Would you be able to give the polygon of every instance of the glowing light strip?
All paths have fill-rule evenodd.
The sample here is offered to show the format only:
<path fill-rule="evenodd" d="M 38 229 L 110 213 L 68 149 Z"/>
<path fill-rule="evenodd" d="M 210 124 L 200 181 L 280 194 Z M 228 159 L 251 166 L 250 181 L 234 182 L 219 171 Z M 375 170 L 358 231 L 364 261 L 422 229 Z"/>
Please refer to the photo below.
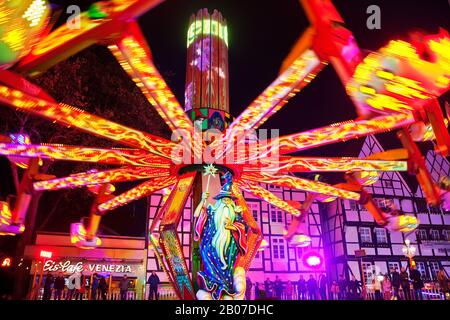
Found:
<path fill-rule="evenodd" d="M 438 97 L 447 91 L 450 86 L 450 65 L 447 54 L 434 46 L 434 40 L 424 42 L 424 47 L 428 46 L 432 55 L 436 55 L 435 61 L 431 62 L 421 59 L 415 48 L 410 43 L 403 41 L 390 41 L 388 45 L 375 52 L 368 55 L 357 67 L 352 79 L 346 86 L 348 94 L 363 108 L 382 113 L 401 112 L 409 112 L 415 109 L 421 109 L 431 98 Z M 440 41 L 445 49 L 450 50 L 450 42 L 447 35 Z"/>
<path fill-rule="evenodd" d="M 99 205 L 98 209 L 101 212 L 112 210 L 131 202 L 147 196 L 154 192 L 167 187 L 171 186 L 177 182 L 177 178 L 173 176 L 168 176 L 166 177 L 156 178 L 145 182 L 134 188 L 110 200 Z"/>
<path fill-rule="evenodd" d="M 66 104 L 57 104 L 30 96 L 20 91 L 11 89 L 4 86 L 0 86 L 0 102 L 4 104 L 25 112 L 31 113 L 69 127 L 74 127 L 80 130 L 133 147 L 143 149 L 160 156 L 170 159 L 174 156 L 170 153 L 176 144 L 162 138 L 130 128 L 91 114 Z"/>
<path fill-rule="evenodd" d="M 129 35 L 115 45 L 108 46 L 122 67 L 130 76 L 140 89 L 149 101 L 155 108 L 171 129 L 173 131 L 180 129 L 185 130 L 189 132 L 193 131 L 193 127 L 192 123 L 164 80 L 159 73 L 148 53 L 149 49 L 145 47 L 145 44 L 134 36 Z"/>
<path fill-rule="evenodd" d="M 260 199 L 265 201 L 287 212 L 296 216 L 300 215 L 300 211 L 292 207 L 288 203 L 276 196 L 271 192 L 250 181 L 238 180 L 237 183 L 240 189 L 241 189 L 252 194 Z"/>
<path fill-rule="evenodd" d="M 256 173 L 255 171 L 251 173 L 243 173 L 241 177 L 242 180 L 249 180 L 261 183 L 265 183 L 309 192 L 323 194 L 351 200 L 359 200 L 360 195 L 357 193 L 336 188 L 327 184 L 296 177 L 287 175 L 278 175 L 272 174 L 265 172 Z"/>
<path fill-rule="evenodd" d="M 278 78 L 255 99 L 239 117 L 234 120 L 227 130 L 224 138 L 217 141 L 225 141 L 227 146 L 232 145 L 232 141 L 237 137 L 244 136 L 249 130 L 256 129 L 262 125 L 267 119 L 281 109 L 287 103 L 289 99 L 293 97 L 312 81 L 319 72 L 325 67 L 327 63 L 320 60 L 312 50 L 307 50 L 294 61 L 289 68 L 282 73 Z"/>
<path fill-rule="evenodd" d="M 372 171 L 407 171 L 407 161 L 366 160 L 357 158 L 329 158 L 307 157 L 298 157 L 284 156 L 279 159 L 279 161 L 268 161 L 262 158 L 260 163 L 253 165 L 248 165 L 243 167 L 244 172 L 258 171 L 287 172 L 341 172 L 345 172 L 353 170 Z"/>
<path fill-rule="evenodd" d="M 41 72 L 52 66 L 67 57 L 69 52 L 72 55 L 97 42 L 117 36 L 123 30 L 125 22 L 136 18 L 142 14 L 160 4 L 164 0 L 114 0 L 108 1 L 107 8 L 109 17 L 102 19 L 91 19 L 86 11 L 80 14 L 80 23 L 78 28 L 73 28 L 73 24 L 69 23 L 64 23 L 39 42 L 33 49 L 31 53 L 22 60 L 19 67 L 20 71 L 25 71 L 32 72 L 36 71 Z"/>
<path fill-rule="evenodd" d="M 328 63 L 321 62 L 312 50 L 306 50 L 300 57 L 296 59 L 290 67 L 285 71 L 268 87 L 254 100 L 240 116 L 233 121 L 228 130 L 232 136 L 238 130 L 246 131 L 252 129 L 256 129 L 262 125 L 268 118 L 279 110 L 288 102 L 288 99 L 292 98 L 314 79 L 317 74 Z"/>
<path fill-rule="evenodd" d="M 407 126 L 415 122 L 413 114 L 393 114 L 395 115 L 382 116 L 370 119 L 371 120 L 350 121 L 333 124 L 325 127 L 315 129 L 308 131 L 280 137 L 266 142 L 262 142 L 261 145 L 268 146 L 258 152 L 252 157 L 245 156 L 235 162 L 242 163 L 259 159 L 266 157 L 273 152 L 281 154 L 291 153 L 325 145 L 350 140 L 369 135 L 383 132 Z"/>
<path fill-rule="evenodd" d="M 171 162 L 166 159 L 149 153 L 143 150 L 137 149 L 109 149 L 93 148 L 50 144 L 40 145 L 26 145 L 8 144 L 0 143 L 0 155 L 7 156 L 12 156 L 58 160 L 90 162 L 114 165 L 125 165 L 170 168 Z"/>
<path fill-rule="evenodd" d="M 165 169 L 158 168 L 138 167 L 127 167 L 107 171 L 97 172 L 89 173 L 91 172 L 76 174 L 68 177 L 36 182 L 34 184 L 34 188 L 36 191 L 49 190 L 55 190 L 79 187 L 90 185 L 108 183 L 113 183 L 138 180 L 143 179 L 168 176 L 170 175 L 170 171 Z"/>

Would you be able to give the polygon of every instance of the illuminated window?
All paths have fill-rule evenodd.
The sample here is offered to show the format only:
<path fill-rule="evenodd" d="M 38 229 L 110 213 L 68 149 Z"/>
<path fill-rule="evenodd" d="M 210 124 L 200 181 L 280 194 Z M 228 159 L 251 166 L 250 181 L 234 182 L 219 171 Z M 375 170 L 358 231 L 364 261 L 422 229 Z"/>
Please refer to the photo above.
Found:
<path fill-rule="evenodd" d="M 276 259 L 285 259 L 285 244 L 283 239 L 279 239 L 273 238 L 272 240 L 273 258 Z"/>
<path fill-rule="evenodd" d="M 367 227 L 360 227 L 359 230 L 360 238 L 362 243 L 372 243 L 371 228 Z"/>
<path fill-rule="evenodd" d="M 375 232 L 376 240 L 378 244 L 387 244 L 388 242 L 387 233 L 386 229 L 382 228 L 375 228 L 374 230 Z"/>
<path fill-rule="evenodd" d="M 362 264 L 362 268 L 365 282 L 367 284 L 371 284 L 373 279 L 374 273 L 374 269 L 372 263 L 363 262 Z"/>

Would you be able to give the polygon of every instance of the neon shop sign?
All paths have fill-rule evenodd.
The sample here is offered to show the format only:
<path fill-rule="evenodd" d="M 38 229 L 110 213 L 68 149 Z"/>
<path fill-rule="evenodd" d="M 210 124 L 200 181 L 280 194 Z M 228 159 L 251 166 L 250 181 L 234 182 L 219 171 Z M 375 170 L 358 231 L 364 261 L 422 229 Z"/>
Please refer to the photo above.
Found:
<path fill-rule="evenodd" d="M 188 47 L 201 35 L 214 35 L 218 37 L 225 42 L 228 47 L 228 31 L 227 26 L 222 25 L 221 23 L 215 20 L 209 19 L 204 19 L 202 20 L 197 20 L 192 22 L 188 30 L 188 34 L 187 47 Z"/>
<path fill-rule="evenodd" d="M 71 273 L 87 271 L 88 272 L 98 272 L 121 273 L 128 273 L 132 272 L 132 268 L 130 265 L 114 264 L 103 264 L 87 263 L 79 262 L 75 263 L 69 260 L 58 262 L 50 260 L 45 262 L 43 270 L 45 272 L 58 272 Z"/>

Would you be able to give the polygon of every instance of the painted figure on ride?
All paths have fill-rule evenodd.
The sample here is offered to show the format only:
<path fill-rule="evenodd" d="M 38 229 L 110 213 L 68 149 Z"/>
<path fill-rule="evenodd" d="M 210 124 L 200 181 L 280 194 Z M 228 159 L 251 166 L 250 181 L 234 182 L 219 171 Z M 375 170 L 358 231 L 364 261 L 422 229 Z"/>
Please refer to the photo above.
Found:
<path fill-rule="evenodd" d="M 196 296 L 200 299 L 243 299 L 243 294 L 245 294 L 245 272 L 243 268 L 236 268 L 236 262 L 239 254 L 245 254 L 247 249 L 246 230 L 246 226 L 241 215 L 242 208 L 234 203 L 235 198 L 232 193 L 232 176 L 229 172 L 224 175 L 225 181 L 221 191 L 213 198 L 218 201 L 213 205 L 208 205 L 205 210 L 206 201 L 208 197 L 208 192 L 203 193 L 202 199 L 195 212 L 195 233 L 194 238 L 196 241 L 200 240 L 200 251 L 203 268 L 198 274 L 203 286 L 204 290 L 199 290 Z"/>

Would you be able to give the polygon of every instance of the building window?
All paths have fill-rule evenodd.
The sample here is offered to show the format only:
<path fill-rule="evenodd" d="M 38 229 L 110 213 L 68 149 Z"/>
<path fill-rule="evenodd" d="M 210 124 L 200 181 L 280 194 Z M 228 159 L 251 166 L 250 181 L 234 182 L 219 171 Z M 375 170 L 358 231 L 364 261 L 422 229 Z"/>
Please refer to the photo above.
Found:
<path fill-rule="evenodd" d="M 373 275 L 374 270 L 373 266 L 371 263 L 363 262 L 362 265 L 363 274 L 364 278 L 366 284 L 371 284 L 373 279 L 374 273 Z"/>
<path fill-rule="evenodd" d="M 383 187 L 388 188 L 393 188 L 393 182 L 390 180 L 383 180 Z"/>
<path fill-rule="evenodd" d="M 416 267 L 419 272 L 420 272 L 422 279 L 426 279 L 427 278 L 426 267 L 424 262 L 416 262 Z"/>
<path fill-rule="evenodd" d="M 357 202 L 353 200 L 349 200 L 350 210 L 353 211 L 357 211 L 358 207 L 358 203 Z"/>
<path fill-rule="evenodd" d="M 283 213 L 281 209 L 277 208 L 271 206 L 271 222 L 277 223 L 282 223 L 283 221 Z"/>
<path fill-rule="evenodd" d="M 439 263 L 437 262 L 429 262 L 429 264 L 431 276 L 432 279 L 435 280 L 437 279 L 437 274 L 440 268 Z"/>
<path fill-rule="evenodd" d="M 416 233 L 417 238 L 421 240 L 427 240 L 427 234 L 426 230 L 422 229 L 418 229 Z"/>
<path fill-rule="evenodd" d="M 276 259 L 285 259 L 285 247 L 284 240 L 282 239 L 275 239 L 272 239 L 273 246 L 272 244 L 273 252 L 273 258 Z"/>
<path fill-rule="evenodd" d="M 430 230 L 431 239 L 434 240 L 440 240 L 440 238 L 439 231 L 437 230 Z"/>
<path fill-rule="evenodd" d="M 257 220 L 258 222 L 259 205 L 259 203 L 253 202 L 247 202 L 248 206 L 249 209 L 252 214 L 252 215 L 256 222 Z"/>
<path fill-rule="evenodd" d="M 269 190 L 277 191 L 282 189 L 281 186 L 275 185 L 269 185 L 269 189 L 268 187 Z"/>
<path fill-rule="evenodd" d="M 361 227 L 359 228 L 360 238 L 362 243 L 372 243 L 371 228 L 367 227 Z"/>
<path fill-rule="evenodd" d="M 388 264 L 389 272 L 393 269 L 398 272 L 400 271 L 400 264 L 397 262 L 389 262 Z"/>
<path fill-rule="evenodd" d="M 375 230 L 376 240 L 378 244 L 387 244 L 388 242 L 387 233 L 386 229 L 382 228 L 375 228 Z"/>

